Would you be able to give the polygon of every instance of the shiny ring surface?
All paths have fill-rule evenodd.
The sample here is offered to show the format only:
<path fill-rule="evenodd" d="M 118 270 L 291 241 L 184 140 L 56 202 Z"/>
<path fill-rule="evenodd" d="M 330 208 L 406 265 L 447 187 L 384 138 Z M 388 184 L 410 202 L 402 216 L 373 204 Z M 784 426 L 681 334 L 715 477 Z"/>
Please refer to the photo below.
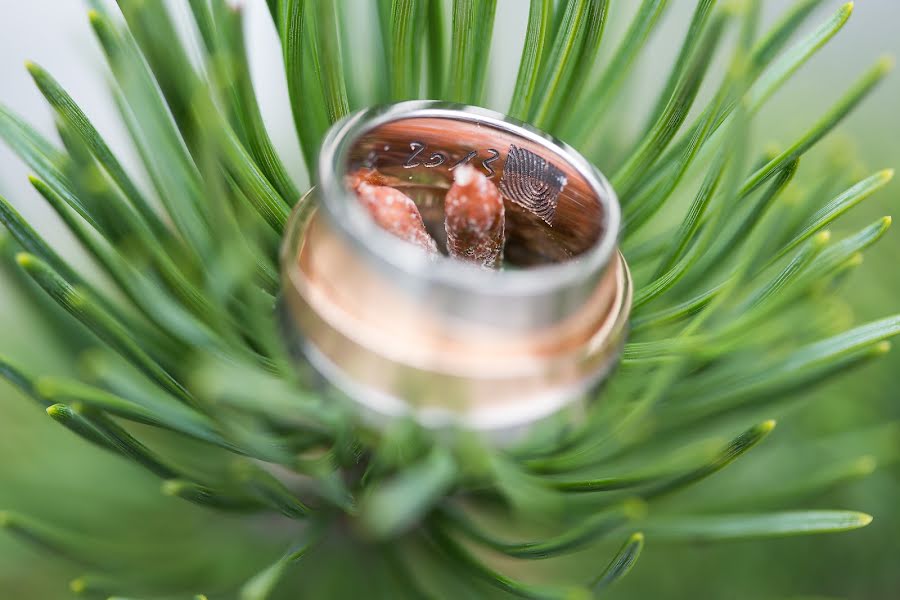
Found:
<path fill-rule="evenodd" d="M 482 108 L 431 101 L 414 101 L 363 110 L 336 123 L 325 137 L 319 158 L 316 186 L 295 207 L 282 248 L 283 310 L 285 335 L 298 360 L 312 366 L 327 382 L 360 406 L 363 415 L 376 423 L 407 415 L 428 427 L 460 426 L 507 436 L 564 409 L 575 415 L 616 362 L 626 334 L 632 291 L 628 267 L 617 248 L 621 212 L 614 192 L 604 176 L 570 146 L 526 124 Z M 427 223 L 438 222 L 454 170 L 464 164 L 474 166 L 499 187 L 506 210 L 506 253 L 511 265 L 501 270 L 482 269 L 447 257 L 429 257 L 377 226 L 346 183 L 348 175 L 359 168 L 376 169 L 403 183 Z"/>

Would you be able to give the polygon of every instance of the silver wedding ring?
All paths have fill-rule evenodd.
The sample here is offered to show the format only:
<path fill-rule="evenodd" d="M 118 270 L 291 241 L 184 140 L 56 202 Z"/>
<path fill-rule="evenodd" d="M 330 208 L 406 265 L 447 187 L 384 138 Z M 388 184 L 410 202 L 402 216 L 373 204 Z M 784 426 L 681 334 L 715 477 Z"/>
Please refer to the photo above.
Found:
<path fill-rule="evenodd" d="M 430 101 L 414 101 L 363 110 L 335 124 L 322 143 L 316 185 L 295 207 L 282 248 L 284 334 L 299 358 L 360 407 L 360 415 L 377 424 L 408 415 L 428 427 L 460 426 L 501 435 L 518 432 L 565 409 L 576 415 L 617 360 L 624 339 L 633 290 L 627 265 L 616 247 L 621 218 L 618 201 L 608 181 L 573 148 L 524 123 L 482 108 Z M 443 200 L 457 169 L 467 164 L 498 186 L 505 209 L 504 269 L 484 269 L 444 256 L 430 256 L 379 227 L 348 186 L 348 176 L 360 169 L 374 170 L 391 179 L 415 202 L 429 232 L 442 245 Z"/>

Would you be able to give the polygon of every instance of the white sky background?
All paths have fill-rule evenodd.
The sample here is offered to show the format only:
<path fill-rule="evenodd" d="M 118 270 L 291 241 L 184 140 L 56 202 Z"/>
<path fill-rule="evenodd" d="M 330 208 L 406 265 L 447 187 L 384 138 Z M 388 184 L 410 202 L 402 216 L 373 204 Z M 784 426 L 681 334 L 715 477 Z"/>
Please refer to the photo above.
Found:
<path fill-rule="evenodd" d="M 83 108 L 127 164 L 135 164 L 107 88 L 107 72 L 87 19 L 86 3 L 78 0 L 0 0 L 0 101 L 22 115 L 39 130 L 55 140 L 52 113 L 32 83 L 23 65 L 26 58 L 39 63 L 57 78 Z M 783 144 L 795 137 L 837 98 L 854 77 L 883 53 L 900 54 L 900 2 L 889 0 L 859 0 L 849 23 L 773 101 L 774 115 L 780 105 L 786 114 L 803 116 L 804 121 L 780 123 L 777 130 Z M 300 172 L 301 168 L 293 133 L 277 43 L 263 0 L 244 0 L 254 73 L 263 110 L 277 146 L 285 153 L 290 170 Z M 861 148 L 865 154 L 900 159 L 900 128 L 895 114 L 900 105 L 900 76 L 894 73 L 841 129 L 857 139 L 878 140 L 878 150 Z M 494 98 L 507 97 L 496 90 L 508 90 L 514 81 L 523 30 L 527 16 L 527 0 L 500 0 L 493 53 L 496 62 L 490 87 Z M 29 218 L 37 220 L 49 236 L 60 230 L 57 223 L 27 181 L 28 169 L 4 146 L 0 144 L 0 191 Z M 640 64 L 636 86 L 657 81 L 674 55 L 696 1 L 692 0 L 670 0 L 666 24 L 654 40 L 650 56 L 661 56 L 660 64 Z M 793 2 L 789 0 L 764 0 L 766 22 L 770 21 Z M 823 22 L 842 2 L 828 0 L 810 23 Z M 620 33 L 608 28 L 603 48 L 609 52 Z M 618 0 L 617 10 L 632 12 L 639 2 Z M 169 0 L 178 14 L 187 15 L 186 0 Z M 798 112 L 797 102 L 807 102 L 808 108 Z M 874 169 L 892 164 L 871 164 Z"/>

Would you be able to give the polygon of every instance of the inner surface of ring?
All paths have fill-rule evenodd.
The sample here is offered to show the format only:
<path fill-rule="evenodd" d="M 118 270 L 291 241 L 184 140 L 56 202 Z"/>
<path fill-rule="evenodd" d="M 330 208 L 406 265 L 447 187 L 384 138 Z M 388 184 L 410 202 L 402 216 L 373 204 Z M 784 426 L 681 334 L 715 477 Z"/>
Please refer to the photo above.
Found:
<path fill-rule="evenodd" d="M 577 257 L 596 245 L 605 232 L 606 218 L 601 200 L 583 175 L 558 152 L 550 147 L 482 122 L 473 122 L 451 118 L 418 116 L 398 119 L 377 126 L 361 134 L 348 153 L 344 168 L 347 174 L 363 169 L 373 169 L 397 182 L 393 186 L 414 200 L 421 214 L 427 230 L 442 251 L 446 251 L 446 236 L 444 228 L 444 197 L 452 182 L 454 170 L 467 163 L 480 171 L 498 186 L 503 198 L 506 214 L 506 235 L 503 267 L 521 268 L 562 262 Z"/>

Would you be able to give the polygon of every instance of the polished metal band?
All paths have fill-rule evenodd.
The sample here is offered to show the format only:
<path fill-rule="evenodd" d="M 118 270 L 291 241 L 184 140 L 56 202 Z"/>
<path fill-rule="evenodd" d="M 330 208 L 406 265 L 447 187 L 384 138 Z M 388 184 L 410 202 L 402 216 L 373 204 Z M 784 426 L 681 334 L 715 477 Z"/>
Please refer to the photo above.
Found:
<path fill-rule="evenodd" d="M 367 409 L 364 414 L 386 419 L 410 413 L 427 426 L 457 424 L 488 431 L 518 430 L 584 398 L 614 363 L 624 339 L 631 298 L 631 282 L 626 263 L 616 249 L 620 217 L 618 203 L 608 182 L 577 151 L 529 126 L 481 108 L 417 101 L 360 111 L 335 125 L 326 137 L 320 156 L 317 185 L 296 207 L 282 251 L 286 333 L 310 364 L 334 385 Z M 378 227 L 345 185 L 346 174 L 362 166 L 382 170 L 415 186 L 447 187 L 455 168 L 469 162 L 497 183 L 507 203 L 508 253 L 518 261 L 517 267 L 498 271 L 481 269 L 447 258 L 431 259 Z M 422 213 L 443 210 L 439 202 L 420 202 Z"/>
<path fill-rule="evenodd" d="M 443 310 L 467 319 L 480 320 L 492 326 L 526 329 L 553 323 L 571 313 L 594 293 L 594 285 L 614 254 L 620 225 L 620 212 L 616 196 L 606 179 L 571 147 L 530 126 L 486 109 L 428 101 L 414 101 L 361 111 L 335 125 L 324 140 L 317 172 L 323 208 L 341 233 L 373 259 L 396 282 L 427 303 L 440 305 Z M 474 162 L 487 165 L 501 182 L 510 145 L 540 156 L 568 175 L 568 181 L 558 200 L 552 226 L 538 219 L 531 219 L 533 227 L 563 239 L 562 248 L 579 259 L 514 271 L 499 272 L 473 269 L 454 261 L 430 262 L 420 254 L 410 253 L 404 243 L 378 229 L 344 185 L 343 177 L 352 165 L 374 160 L 376 166 L 420 162 L 415 171 L 448 170 L 459 160 L 475 151 Z M 449 159 L 437 167 L 429 167 L 440 152 Z M 530 216 L 522 210 L 512 214 L 524 220 Z M 419 145 L 425 146 L 417 156 L 412 156 Z"/>

